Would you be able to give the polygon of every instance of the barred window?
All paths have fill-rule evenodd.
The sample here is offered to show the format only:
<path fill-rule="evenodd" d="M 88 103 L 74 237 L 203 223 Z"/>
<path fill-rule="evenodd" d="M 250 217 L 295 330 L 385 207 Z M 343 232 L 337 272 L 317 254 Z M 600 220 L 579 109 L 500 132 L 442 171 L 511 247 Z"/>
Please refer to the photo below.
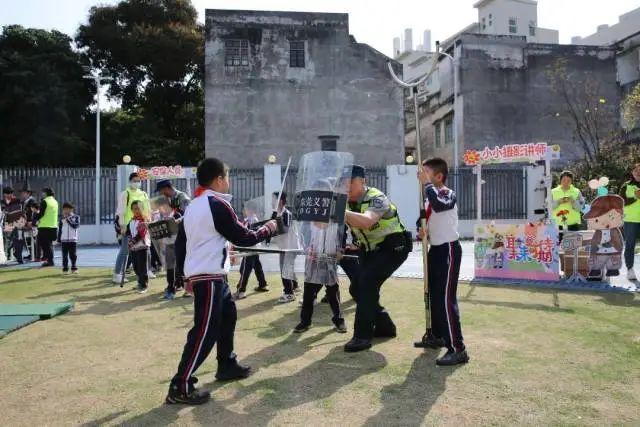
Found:
<path fill-rule="evenodd" d="M 290 67 L 295 68 L 305 68 L 305 41 L 290 41 Z"/>
<path fill-rule="evenodd" d="M 444 134 L 445 144 L 449 144 L 453 143 L 453 116 L 448 116 L 444 121 Z"/>
<path fill-rule="evenodd" d="M 441 123 L 442 122 L 438 121 L 434 123 L 435 133 L 435 147 L 440 147 L 441 145 Z"/>
<path fill-rule="evenodd" d="M 232 67 L 249 67 L 249 45 L 248 40 L 230 39 L 225 41 L 225 66 Z"/>
<path fill-rule="evenodd" d="M 509 18 L 509 32 L 512 34 L 517 34 L 518 30 L 517 29 L 517 18 L 511 17 L 513 18 Z"/>

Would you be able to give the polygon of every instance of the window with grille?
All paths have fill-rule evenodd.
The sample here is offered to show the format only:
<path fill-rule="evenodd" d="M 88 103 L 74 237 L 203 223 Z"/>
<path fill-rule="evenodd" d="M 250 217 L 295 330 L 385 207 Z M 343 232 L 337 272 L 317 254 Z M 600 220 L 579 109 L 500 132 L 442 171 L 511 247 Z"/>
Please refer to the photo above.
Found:
<path fill-rule="evenodd" d="M 517 34 L 517 19 L 515 18 L 509 18 L 509 32 L 512 34 Z"/>
<path fill-rule="evenodd" d="M 529 30 L 530 36 L 535 37 L 536 35 L 536 23 L 533 21 L 531 21 L 529 26 Z"/>
<path fill-rule="evenodd" d="M 248 40 L 230 39 L 225 41 L 225 66 L 232 67 L 249 67 L 249 45 Z"/>
<path fill-rule="evenodd" d="M 450 116 L 446 118 L 444 122 L 445 144 L 449 144 L 453 143 L 453 118 L 454 117 Z"/>
<path fill-rule="evenodd" d="M 441 145 L 441 122 L 437 121 L 439 122 L 435 122 L 434 126 L 435 128 L 435 147 L 440 147 Z"/>
<path fill-rule="evenodd" d="M 290 41 L 290 67 L 295 68 L 305 68 L 305 41 Z"/>

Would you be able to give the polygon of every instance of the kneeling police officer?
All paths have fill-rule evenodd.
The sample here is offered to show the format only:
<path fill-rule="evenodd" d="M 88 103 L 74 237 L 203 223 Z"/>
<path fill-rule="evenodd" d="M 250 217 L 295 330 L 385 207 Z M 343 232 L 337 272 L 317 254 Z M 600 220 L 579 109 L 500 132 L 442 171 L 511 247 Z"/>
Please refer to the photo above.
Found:
<path fill-rule="evenodd" d="M 396 206 L 380 190 L 366 185 L 366 172 L 363 166 L 354 165 L 352 169 L 351 185 L 349 191 L 349 208 L 346 213 L 346 220 L 359 246 L 360 267 L 355 281 L 352 285 L 352 294 L 357 304 L 353 337 L 345 346 L 345 352 L 355 352 L 370 349 L 373 337 L 396 337 L 396 328 L 389 315 L 379 303 L 381 286 L 405 261 L 412 249 L 412 238 L 400 220 Z"/>

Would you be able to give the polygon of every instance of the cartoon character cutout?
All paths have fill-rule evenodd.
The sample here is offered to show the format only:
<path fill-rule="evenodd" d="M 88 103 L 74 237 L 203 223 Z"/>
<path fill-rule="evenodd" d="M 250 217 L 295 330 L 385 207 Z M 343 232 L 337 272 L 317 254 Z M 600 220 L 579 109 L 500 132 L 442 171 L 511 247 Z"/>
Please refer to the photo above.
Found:
<path fill-rule="evenodd" d="M 598 197 L 592 202 L 590 210 L 583 218 L 587 220 L 588 230 L 596 230 L 591 242 L 590 249 L 589 267 L 591 271 L 590 275 L 597 276 L 606 274 L 607 277 L 618 276 L 622 263 L 622 256 L 624 241 L 622 233 L 620 228 L 623 226 L 623 211 L 624 201 L 620 196 L 614 195 L 607 195 Z"/>

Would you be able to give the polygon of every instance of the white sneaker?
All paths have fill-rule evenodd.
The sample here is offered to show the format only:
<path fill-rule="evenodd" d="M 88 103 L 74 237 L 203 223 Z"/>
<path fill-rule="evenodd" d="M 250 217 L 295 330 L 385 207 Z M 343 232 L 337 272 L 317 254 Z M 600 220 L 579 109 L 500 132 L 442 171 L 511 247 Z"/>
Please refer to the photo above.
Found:
<path fill-rule="evenodd" d="M 122 275 L 116 273 L 116 274 L 113 275 L 113 280 L 112 278 L 113 283 L 118 284 L 123 283 L 127 283 L 128 281 L 125 276 L 124 281 Z"/>
<path fill-rule="evenodd" d="M 276 301 L 281 304 L 287 303 L 294 302 L 296 299 L 295 295 L 291 294 L 284 294 Z"/>
<path fill-rule="evenodd" d="M 155 279 L 156 277 L 156 276 L 152 271 L 148 271 L 148 278 L 151 279 Z"/>
<path fill-rule="evenodd" d="M 246 297 L 246 293 L 244 292 L 237 292 L 233 294 L 234 300 L 238 300 L 245 299 Z"/>
<path fill-rule="evenodd" d="M 635 271 L 633 268 L 629 268 L 627 272 L 627 279 L 630 281 L 636 281 L 637 279 Z"/>
<path fill-rule="evenodd" d="M 142 294 L 144 294 L 148 292 L 148 287 L 142 288 L 138 287 L 137 289 L 137 293 Z"/>

